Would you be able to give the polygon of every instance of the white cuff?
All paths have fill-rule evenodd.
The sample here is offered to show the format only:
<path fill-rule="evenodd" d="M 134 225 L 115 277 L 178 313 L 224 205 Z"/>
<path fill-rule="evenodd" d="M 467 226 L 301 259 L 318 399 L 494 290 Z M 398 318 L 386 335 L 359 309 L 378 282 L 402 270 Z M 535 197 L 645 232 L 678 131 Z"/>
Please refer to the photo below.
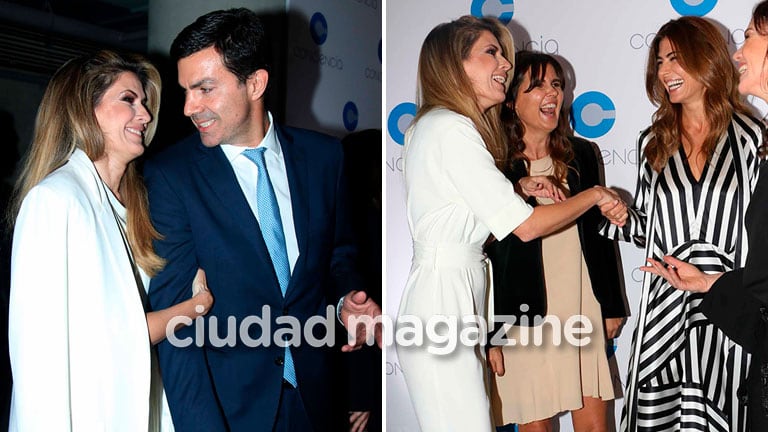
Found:
<path fill-rule="evenodd" d="M 336 316 L 339 323 L 343 326 L 345 326 L 345 324 L 342 320 L 341 315 L 341 313 L 344 303 L 345 296 L 342 296 L 337 303 L 336 308 Z"/>

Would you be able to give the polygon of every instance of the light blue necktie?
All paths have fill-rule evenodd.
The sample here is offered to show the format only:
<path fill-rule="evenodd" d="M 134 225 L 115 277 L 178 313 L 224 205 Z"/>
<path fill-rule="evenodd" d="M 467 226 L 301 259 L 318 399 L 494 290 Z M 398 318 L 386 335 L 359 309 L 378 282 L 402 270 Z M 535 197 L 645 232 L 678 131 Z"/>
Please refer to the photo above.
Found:
<path fill-rule="evenodd" d="M 283 297 L 285 295 L 290 278 L 290 270 L 286 247 L 285 237 L 276 196 L 266 168 L 265 157 L 265 147 L 243 150 L 243 154 L 257 166 L 258 171 L 256 195 L 260 228 L 274 267 Z M 287 345 L 285 349 L 283 378 L 295 387 L 298 385 L 292 356 L 290 349 Z"/>

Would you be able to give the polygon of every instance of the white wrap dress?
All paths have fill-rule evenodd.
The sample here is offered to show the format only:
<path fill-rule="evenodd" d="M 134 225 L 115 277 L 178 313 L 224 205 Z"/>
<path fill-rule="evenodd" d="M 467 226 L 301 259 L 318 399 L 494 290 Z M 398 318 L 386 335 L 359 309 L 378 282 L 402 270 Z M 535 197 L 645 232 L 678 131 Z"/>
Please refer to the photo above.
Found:
<path fill-rule="evenodd" d="M 410 328 L 424 336 L 420 347 L 415 336 L 411 342 L 397 345 L 398 354 L 410 396 L 423 432 L 441 431 L 488 432 L 493 430 L 487 386 L 484 347 L 476 343 L 464 344 L 457 339 L 460 333 L 471 336 L 487 331 L 470 322 L 487 319 L 487 290 L 490 277 L 482 247 L 491 232 L 497 238 L 504 238 L 529 217 L 533 210 L 515 192 L 513 186 L 497 168 L 480 135 L 469 118 L 445 109 L 435 109 L 421 117 L 406 133 L 404 160 L 408 221 L 414 244 L 413 262 L 398 314 L 398 330 Z M 450 324 L 434 325 L 437 319 L 449 324 L 452 319 L 458 324 L 452 329 Z M 413 322 L 422 323 L 421 329 Z"/>

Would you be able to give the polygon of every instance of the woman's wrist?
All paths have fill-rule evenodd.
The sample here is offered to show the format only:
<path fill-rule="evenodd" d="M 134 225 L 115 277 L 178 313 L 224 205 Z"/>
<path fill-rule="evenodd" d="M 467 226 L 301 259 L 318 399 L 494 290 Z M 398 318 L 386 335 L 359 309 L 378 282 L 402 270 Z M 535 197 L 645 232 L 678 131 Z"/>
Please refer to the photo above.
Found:
<path fill-rule="evenodd" d="M 715 273 L 713 274 L 705 274 L 704 278 L 705 280 L 705 292 L 708 292 L 716 282 L 723 274 L 724 273 Z"/>
<path fill-rule="evenodd" d="M 599 186 L 595 185 L 590 190 L 593 194 L 593 205 L 596 205 L 602 200 L 603 194 Z"/>

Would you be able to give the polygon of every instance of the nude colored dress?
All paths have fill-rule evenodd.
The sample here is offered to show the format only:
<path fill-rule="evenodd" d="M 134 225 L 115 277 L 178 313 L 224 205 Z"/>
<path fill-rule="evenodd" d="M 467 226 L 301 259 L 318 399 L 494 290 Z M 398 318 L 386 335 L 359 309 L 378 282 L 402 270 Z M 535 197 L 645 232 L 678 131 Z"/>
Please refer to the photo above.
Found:
<path fill-rule="evenodd" d="M 557 331 L 562 335 L 559 346 L 553 344 L 553 326 L 546 323 L 539 327 L 514 327 L 506 334 L 519 342 L 516 346 L 503 347 L 505 370 L 505 375 L 496 378 L 492 396 L 492 403 L 496 424 L 500 426 L 511 423 L 519 424 L 549 418 L 561 412 L 582 408 L 582 395 L 611 401 L 614 397 L 613 385 L 607 359 L 601 309 L 594 295 L 582 250 L 576 223 L 571 223 L 562 230 L 542 238 L 542 249 L 548 316 L 557 317 L 560 323 Z M 566 339 L 562 329 L 569 318 L 581 314 L 588 318 L 592 326 L 592 332 L 581 337 L 590 336 L 590 343 L 583 347 L 572 346 Z M 554 170 L 551 158 L 546 157 L 531 162 L 531 175 L 553 175 Z M 541 343 L 534 342 L 534 332 L 543 327 Z M 551 204 L 553 200 L 538 197 L 539 204 Z M 526 332 L 528 336 L 528 343 L 522 343 Z"/>

